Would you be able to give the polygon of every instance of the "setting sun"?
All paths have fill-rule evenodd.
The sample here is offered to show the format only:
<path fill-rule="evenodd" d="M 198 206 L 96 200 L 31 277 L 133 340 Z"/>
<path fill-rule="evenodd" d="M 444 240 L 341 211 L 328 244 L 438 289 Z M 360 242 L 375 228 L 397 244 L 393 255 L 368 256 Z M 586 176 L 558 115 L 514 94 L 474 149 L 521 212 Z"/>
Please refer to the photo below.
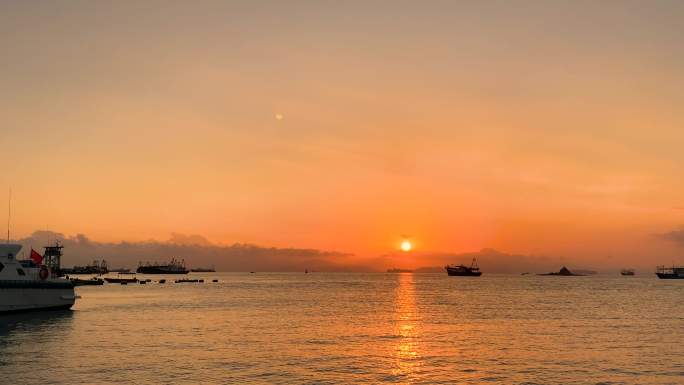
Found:
<path fill-rule="evenodd" d="M 402 241 L 402 242 L 400 247 L 402 251 L 407 252 L 411 250 L 412 249 L 412 245 L 410 241 L 406 240 Z"/>

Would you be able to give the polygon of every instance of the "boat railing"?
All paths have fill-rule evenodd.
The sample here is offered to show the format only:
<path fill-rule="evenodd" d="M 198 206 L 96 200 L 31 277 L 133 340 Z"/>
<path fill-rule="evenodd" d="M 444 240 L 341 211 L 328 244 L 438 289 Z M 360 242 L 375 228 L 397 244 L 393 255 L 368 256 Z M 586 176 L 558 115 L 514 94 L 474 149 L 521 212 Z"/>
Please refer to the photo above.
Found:
<path fill-rule="evenodd" d="M 661 273 L 674 273 L 678 271 L 680 271 L 684 272 L 684 266 L 666 266 L 662 265 L 656 267 L 656 272 Z"/>

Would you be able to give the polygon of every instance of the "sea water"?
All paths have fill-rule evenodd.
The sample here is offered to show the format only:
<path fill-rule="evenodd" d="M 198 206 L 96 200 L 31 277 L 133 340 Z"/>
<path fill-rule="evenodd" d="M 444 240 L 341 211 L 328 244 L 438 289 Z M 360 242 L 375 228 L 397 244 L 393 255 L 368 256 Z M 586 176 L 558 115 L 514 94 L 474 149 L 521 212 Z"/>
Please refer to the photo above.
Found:
<path fill-rule="evenodd" d="M 652 274 L 623 277 L 616 274 L 581 277 L 552 277 L 485 274 L 481 277 L 449 277 L 445 274 L 333 273 L 194 273 L 206 283 L 175 284 L 170 276 L 165 284 L 158 284 L 156 275 L 148 285 L 134 284 L 76 288 L 80 298 L 72 311 L 0 316 L 0 384 L 217 384 L 240 383 L 298 384 L 456 383 L 555 384 L 684 384 L 684 280 L 659 280 Z"/>

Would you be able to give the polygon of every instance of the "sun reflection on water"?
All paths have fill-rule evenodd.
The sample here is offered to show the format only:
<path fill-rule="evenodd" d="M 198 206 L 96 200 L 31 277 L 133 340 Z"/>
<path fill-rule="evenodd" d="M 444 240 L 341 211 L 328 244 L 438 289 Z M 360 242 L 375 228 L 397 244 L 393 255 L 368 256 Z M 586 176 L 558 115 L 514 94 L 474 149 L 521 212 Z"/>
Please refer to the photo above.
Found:
<path fill-rule="evenodd" d="M 417 309 L 416 302 L 414 277 L 412 273 L 397 274 L 398 284 L 395 297 L 395 319 L 393 332 L 398 341 L 395 347 L 395 366 L 392 371 L 393 375 L 401 378 L 410 379 L 419 369 L 421 365 L 419 344 L 420 330 L 420 318 Z"/>

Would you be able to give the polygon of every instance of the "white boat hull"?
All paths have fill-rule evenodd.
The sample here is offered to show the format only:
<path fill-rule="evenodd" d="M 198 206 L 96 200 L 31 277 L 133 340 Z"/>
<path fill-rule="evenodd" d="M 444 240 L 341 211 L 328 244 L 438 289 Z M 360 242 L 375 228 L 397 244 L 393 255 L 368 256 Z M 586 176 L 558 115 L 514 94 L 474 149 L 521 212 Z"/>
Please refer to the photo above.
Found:
<path fill-rule="evenodd" d="M 70 309 L 74 304 L 77 297 L 74 292 L 74 288 L 0 288 L 0 314 L 5 313 L 11 313 L 31 311 L 52 310 L 61 310 Z"/>

